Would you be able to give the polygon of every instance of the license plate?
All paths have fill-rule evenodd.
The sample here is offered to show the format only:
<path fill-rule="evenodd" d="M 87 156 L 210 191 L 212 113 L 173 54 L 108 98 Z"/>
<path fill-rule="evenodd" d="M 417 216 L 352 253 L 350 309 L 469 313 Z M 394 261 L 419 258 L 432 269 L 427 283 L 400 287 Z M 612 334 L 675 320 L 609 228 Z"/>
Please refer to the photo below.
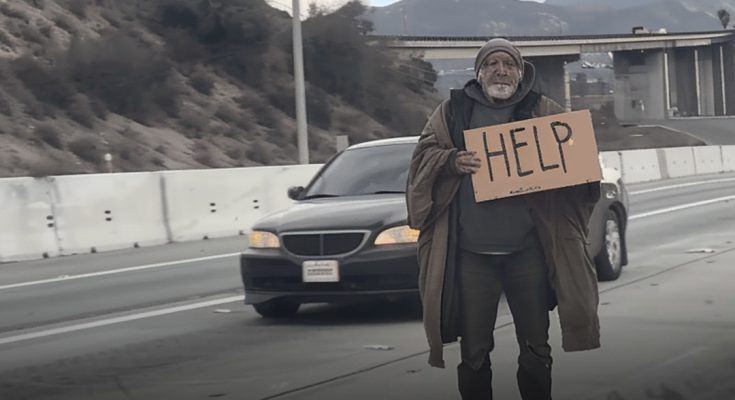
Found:
<path fill-rule="evenodd" d="M 303 262 L 303 267 L 302 269 L 304 282 L 337 282 L 340 280 L 339 273 L 339 263 L 335 260 L 314 260 L 312 261 L 307 261 Z"/>

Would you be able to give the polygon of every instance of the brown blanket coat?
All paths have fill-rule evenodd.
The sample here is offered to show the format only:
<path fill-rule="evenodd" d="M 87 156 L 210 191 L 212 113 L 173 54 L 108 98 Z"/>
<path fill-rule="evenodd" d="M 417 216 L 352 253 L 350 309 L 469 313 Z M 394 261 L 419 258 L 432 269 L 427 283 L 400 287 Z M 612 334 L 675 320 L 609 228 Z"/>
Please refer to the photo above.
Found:
<path fill-rule="evenodd" d="M 450 239 L 450 209 L 460 184 L 461 176 L 447 171 L 444 167 L 451 154 L 455 151 L 447 123 L 448 101 L 444 101 L 434 112 L 425 126 L 412 158 L 407 189 L 407 202 L 410 226 L 421 231 L 418 242 L 419 286 L 423 308 L 424 326 L 430 349 L 429 360 L 430 365 L 444 368 L 443 344 L 457 340 L 461 333 L 456 330 L 458 323 L 445 323 L 461 315 L 443 315 L 443 309 L 456 307 L 446 307 L 447 302 L 452 303 L 454 299 L 444 299 L 445 268 L 454 268 L 454 260 L 448 260 L 450 246 L 457 246 Z M 587 249 L 587 224 L 593 207 L 600 195 L 599 183 L 589 184 L 523 195 L 527 202 L 542 244 L 549 268 L 549 279 L 556 296 L 562 332 L 562 346 L 565 351 L 589 350 L 599 347 L 598 292 L 595 268 Z M 534 112 L 534 118 L 564 112 L 558 105 L 543 96 Z M 445 293 L 457 293 L 453 290 Z"/>

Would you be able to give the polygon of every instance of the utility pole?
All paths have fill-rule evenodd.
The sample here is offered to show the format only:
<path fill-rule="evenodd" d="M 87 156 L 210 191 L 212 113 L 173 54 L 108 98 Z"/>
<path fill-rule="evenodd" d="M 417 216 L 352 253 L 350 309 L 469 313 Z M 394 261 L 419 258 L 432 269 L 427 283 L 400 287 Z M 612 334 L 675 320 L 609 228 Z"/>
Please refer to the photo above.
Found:
<path fill-rule="evenodd" d="M 299 161 L 300 164 L 309 164 L 309 159 L 308 138 L 305 93 L 303 57 L 303 49 L 300 14 L 300 0 L 292 0 L 293 30 L 294 80 L 295 78 L 295 94 L 297 125 L 297 130 Z"/>

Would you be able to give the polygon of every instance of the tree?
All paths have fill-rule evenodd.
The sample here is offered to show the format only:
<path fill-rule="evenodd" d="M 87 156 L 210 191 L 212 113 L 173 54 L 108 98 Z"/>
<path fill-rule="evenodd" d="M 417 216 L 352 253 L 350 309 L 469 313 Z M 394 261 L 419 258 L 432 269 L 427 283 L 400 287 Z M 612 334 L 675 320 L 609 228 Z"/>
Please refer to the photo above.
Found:
<path fill-rule="evenodd" d="M 319 17 L 320 17 L 326 14 L 327 12 L 326 8 L 322 6 L 317 5 L 316 2 L 311 2 L 309 3 L 308 8 L 308 19 Z"/>
<path fill-rule="evenodd" d="M 730 21 L 730 14 L 727 10 L 723 9 L 718 10 L 717 15 L 723 28 L 723 29 L 727 29 L 728 26 Z"/>

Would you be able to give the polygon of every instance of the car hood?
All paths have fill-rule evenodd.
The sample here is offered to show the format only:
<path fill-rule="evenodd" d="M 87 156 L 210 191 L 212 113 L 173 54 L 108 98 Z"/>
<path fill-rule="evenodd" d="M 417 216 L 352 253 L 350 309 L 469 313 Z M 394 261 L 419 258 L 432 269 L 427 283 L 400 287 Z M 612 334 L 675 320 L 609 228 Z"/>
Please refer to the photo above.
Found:
<path fill-rule="evenodd" d="M 383 194 L 381 195 L 372 195 L 317 199 L 300 201 L 287 208 L 264 217 L 254 225 L 253 230 L 261 229 L 280 233 L 292 231 L 333 230 L 358 229 L 374 230 L 383 226 L 401 224 L 407 221 L 407 213 L 404 194 Z"/>

